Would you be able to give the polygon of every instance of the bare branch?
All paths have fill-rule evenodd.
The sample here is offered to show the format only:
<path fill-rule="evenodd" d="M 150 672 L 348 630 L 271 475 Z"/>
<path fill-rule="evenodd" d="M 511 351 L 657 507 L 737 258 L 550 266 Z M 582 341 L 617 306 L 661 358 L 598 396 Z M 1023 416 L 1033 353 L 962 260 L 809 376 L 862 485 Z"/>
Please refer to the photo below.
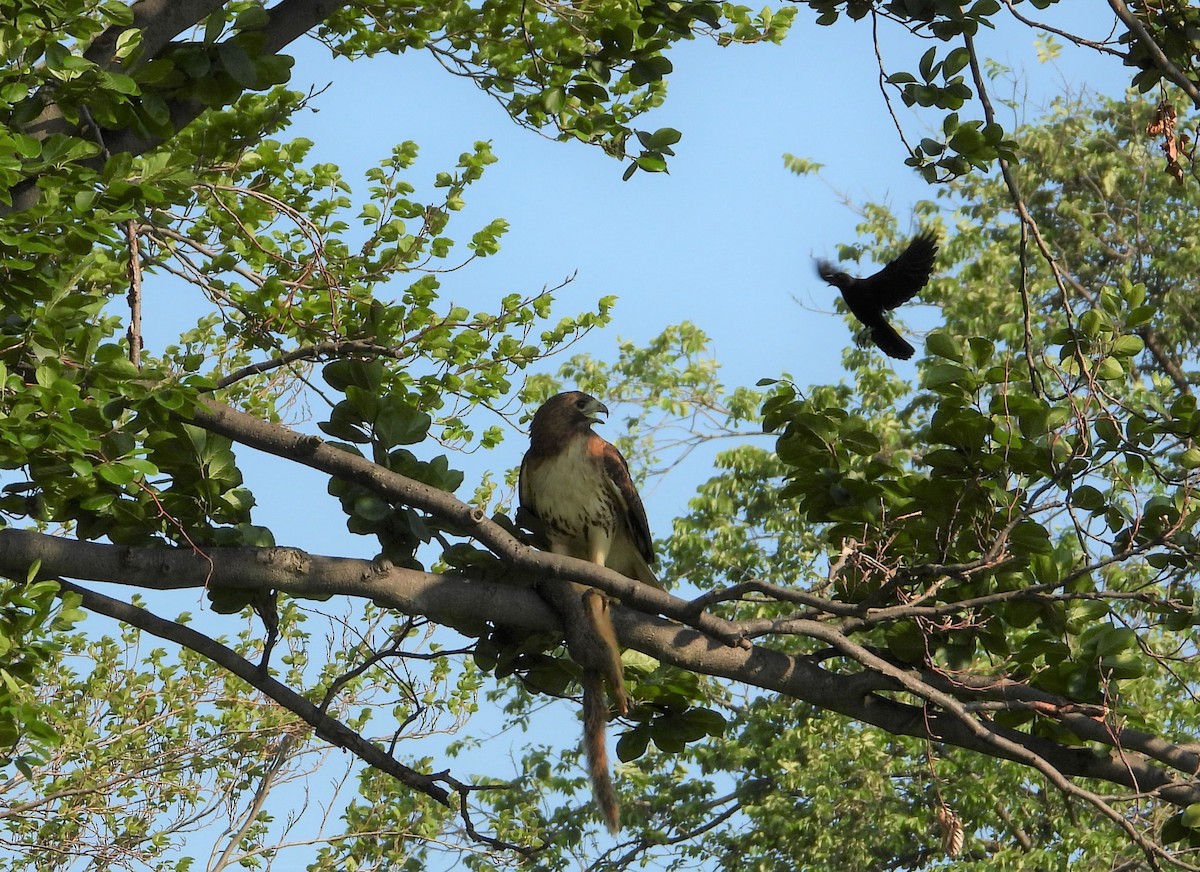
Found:
<path fill-rule="evenodd" d="M 271 791 L 293 748 L 299 742 L 293 734 L 286 734 L 279 740 L 275 753 L 270 763 L 260 777 L 251 806 L 244 812 L 242 825 L 235 832 L 230 834 L 225 848 L 221 855 L 210 867 L 210 872 L 219 872 L 242 858 L 233 856 L 235 849 L 257 821 L 257 817 Z"/>
<path fill-rule="evenodd" d="M 62 589 L 79 595 L 85 608 L 121 621 L 153 635 L 191 649 L 216 663 L 300 717 L 313 728 L 316 734 L 329 743 L 352 752 L 370 765 L 394 777 L 402 783 L 429 796 L 444 805 L 450 806 L 449 793 L 436 783 L 435 777 L 420 773 L 395 760 L 358 733 L 339 721 L 325 714 L 305 698 L 270 676 L 229 648 L 188 627 L 159 617 L 146 610 L 109 597 L 60 579 Z"/>
<path fill-rule="evenodd" d="M 1121 52 L 1105 42 L 1090 40 L 1077 34 L 1054 27 L 1042 22 L 1033 20 L 1021 14 L 1014 4 L 1014 0 L 1001 0 L 1014 18 L 1028 27 L 1047 32 L 1063 38 L 1079 46 L 1091 49 L 1101 53 L 1112 55 L 1118 57 L 1125 57 Z"/>
<path fill-rule="evenodd" d="M 134 367 L 140 367 L 143 344 L 142 333 L 142 285 L 141 256 L 136 227 L 136 223 L 132 219 L 125 223 L 129 248 L 129 285 L 128 300 L 130 312 L 130 318 L 127 334 L 129 345 L 129 358 Z"/>

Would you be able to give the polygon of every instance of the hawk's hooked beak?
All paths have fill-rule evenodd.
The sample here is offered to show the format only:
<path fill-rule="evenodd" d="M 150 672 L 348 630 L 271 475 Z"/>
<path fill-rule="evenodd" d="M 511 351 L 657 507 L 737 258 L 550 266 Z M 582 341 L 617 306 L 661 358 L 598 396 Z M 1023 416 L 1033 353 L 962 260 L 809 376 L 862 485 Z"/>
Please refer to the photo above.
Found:
<path fill-rule="evenodd" d="M 603 418 L 600 416 L 609 416 L 609 411 L 606 405 L 599 401 L 594 399 L 582 410 L 587 418 L 593 423 L 603 423 Z"/>

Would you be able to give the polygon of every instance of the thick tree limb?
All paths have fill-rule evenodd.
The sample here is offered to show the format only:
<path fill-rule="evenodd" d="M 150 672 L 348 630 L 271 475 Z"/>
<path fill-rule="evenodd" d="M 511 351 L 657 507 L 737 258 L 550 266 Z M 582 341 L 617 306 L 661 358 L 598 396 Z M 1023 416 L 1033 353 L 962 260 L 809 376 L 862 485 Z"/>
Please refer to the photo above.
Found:
<path fill-rule="evenodd" d="M 1185 748 L 1129 731 L 1113 733 L 1106 724 L 1084 714 L 1064 711 L 1062 721 L 1090 738 L 1121 750 L 1102 756 L 1087 748 L 1069 747 L 978 718 L 901 702 L 884 694 L 904 689 L 899 679 L 931 685 L 930 675 L 886 665 L 885 671 L 868 668 L 850 674 L 827 671 L 805 658 L 758 646 L 751 649 L 728 646 L 691 628 L 612 604 L 613 622 L 621 643 L 678 667 L 774 691 L 900 735 L 927 738 L 994 757 L 1027 763 L 1034 754 L 1064 776 L 1093 778 L 1139 791 L 1154 792 L 1167 802 L 1183 807 L 1200 800 L 1200 787 L 1191 768 L 1196 756 Z M 555 615 L 532 589 L 397 568 L 368 561 L 309 555 L 294 549 L 213 549 L 203 556 L 183 549 L 126 547 L 82 542 L 12 529 L 0 531 L 0 574 L 23 579 L 33 561 L 40 560 L 42 575 L 104 581 L 157 589 L 218 587 L 277 588 L 299 597 L 342 595 L 370 598 L 387 607 L 453 626 L 497 624 L 539 632 L 560 629 Z M 1044 693 L 997 684 L 992 693 L 1043 699 Z M 811 621 L 814 637 L 822 638 L 837 630 Z M 966 698 L 979 698 L 984 691 L 964 686 Z M 1070 702 L 1049 697 L 1060 709 Z"/>
<path fill-rule="evenodd" d="M 142 30 L 142 50 L 136 65 L 148 63 L 170 47 L 172 39 L 189 28 L 200 24 L 210 14 L 225 5 L 224 0 L 140 0 L 133 5 L 134 27 Z M 265 38 L 263 53 L 276 54 L 348 3 L 328 0 L 284 0 L 268 10 L 269 20 L 263 31 Z M 103 131 L 103 145 L 108 154 L 127 153 L 138 155 L 160 145 L 201 115 L 209 106 L 198 100 L 182 98 L 167 101 L 171 133 L 168 137 L 145 136 L 132 128 Z M 79 135 L 78 126 L 67 119 L 58 105 L 50 102 L 37 118 L 24 127 L 22 132 L 42 141 L 55 134 Z M 0 204 L 0 217 L 27 209 L 38 203 L 37 177 L 31 177 L 14 186 L 11 192 L 12 206 Z M 115 67 L 113 54 L 118 36 L 127 28 L 111 28 L 98 37 L 86 54 L 89 60 L 107 68 Z M 80 164 L 99 170 L 106 158 L 101 155 Z"/>
<path fill-rule="evenodd" d="M 174 39 L 185 30 L 197 25 L 213 12 L 225 5 L 226 0 L 138 0 L 129 7 L 134 17 L 130 27 L 112 26 L 94 40 L 84 55 L 88 60 L 104 68 L 112 68 L 114 64 L 114 54 L 118 39 L 123 32 L 130 29 L 141 30 L 140 56 L 147 60 L 153 58 Z"/>
<path fill-rule="evenodd" d="M 557 618 L 535 593 L 493 583 L 468 580 L 454 575 L 435 575 L 366 560 L 312 555 L 293 548 L 215 548 L 202 553 L 183 548 L 129 547 L 79 541 L 15 529 L 0 530 L 0 574 L 22 578 L 33 562 L 39 562 L 43 575 L 114 583 L 154 590 L 233 588 L 252 590 L 279 590 L 295 597 L 322 598 L 339 595 L 373 599 L 404 614 L 427 615 L 437 622 L 453 626 L 463 621 L 493 618 L 496 623 L 538 631 L 557 630 Z"/>
<path fill-rule="evenodd" d="M 265 29 L 267 37 L 265 50 L 270 53 L 276 53 L 319 24 L 340 8 L 351 5 L 343 0 L 283 0 L 269 10 L 269 23 Z"/>

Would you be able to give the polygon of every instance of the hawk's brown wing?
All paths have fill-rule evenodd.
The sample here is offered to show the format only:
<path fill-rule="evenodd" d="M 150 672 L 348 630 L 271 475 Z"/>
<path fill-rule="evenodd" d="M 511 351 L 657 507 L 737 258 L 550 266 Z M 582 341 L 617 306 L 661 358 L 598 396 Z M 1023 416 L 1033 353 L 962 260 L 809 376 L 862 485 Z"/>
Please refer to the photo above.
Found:
<path fill-rule="evenodd" d="M 594 434 L 593 438 L 600 443 L 600 449 L 591 451 L 593 456 L 598 456 L 602 463 L 606 474 L 619 494 L 625 520 L 625 526 L 639 554 L 649 565 L 655 562 L 653 543 L 645 510 L 631 477 L 627 463 L 616 447 Z"/>

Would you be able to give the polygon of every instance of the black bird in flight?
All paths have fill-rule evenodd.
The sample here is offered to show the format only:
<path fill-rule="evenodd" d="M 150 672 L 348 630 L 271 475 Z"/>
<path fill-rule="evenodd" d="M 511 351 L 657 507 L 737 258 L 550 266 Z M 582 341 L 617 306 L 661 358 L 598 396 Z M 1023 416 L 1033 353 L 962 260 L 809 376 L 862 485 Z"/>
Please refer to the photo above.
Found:
<path fill-rule="evenodd" d="M 901 337 L 886 319 L 885 312 L 905 303 L 926 285 L 931 275 L 938 248 L 936 232 L 926 231 L 915 237 L 903 252 L 878 272 L 866 278 L 857 278 L 837 270 L 827 261 L 817 261 L 817 271 L 822 279 L 839 290 L 852 314 L 869 330 L 872 341 L 886 354 L 892 357 L 907 360 L 914 354 L 914 347 Z"/>

